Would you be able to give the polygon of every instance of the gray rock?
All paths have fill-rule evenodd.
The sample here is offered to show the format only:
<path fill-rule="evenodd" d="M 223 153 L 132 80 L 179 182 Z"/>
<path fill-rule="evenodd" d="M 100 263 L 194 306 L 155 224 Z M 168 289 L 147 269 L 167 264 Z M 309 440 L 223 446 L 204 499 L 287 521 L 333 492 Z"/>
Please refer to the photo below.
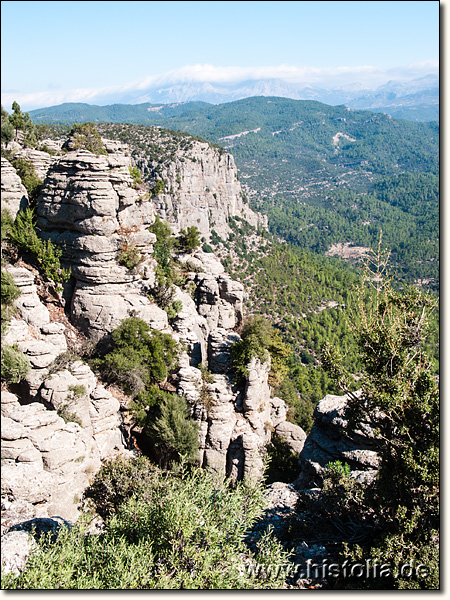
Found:
<path fill-rule="evenodd" d="M 29 557 L 33 551 L 37 550 L 37 545 L 31 535 L 24 531 L 11 531 L 2 536 L 1 541 L 1 561 L 2 573 L 7 574 L 19 575 L 24 570 Z"/>
<path fill-rule="evenodd" d="M 14 220 L 19 210 L 25 209 L 29 203 L 27 191 L 23 185 L 19 176 L 13 166 L 2 156 L 1 159 L 1 200 L 2 206 L 11 216 Z"/>
<path fill-rule="evenodd" d="M 307 436 L 307 435 L 301 427 L 293 423 L 286 421 L 281 421 L 275 428 L 275 434 L 287 444 L 293 453 L 299 454 L 303 449 Z"/>
<path fill-rule="evenodd" d="M 373 431 L 368 423 L 362 425 L 361 430 L 351 432 L 347 427 L 347 422 L 345 418 L 345 411 L 349 397 L 329 395 L 319 402 L 314 412 L 314 424 L 306 440 L 299 457 L 301 470 L 299 478 L 296 482 L 296 486 L 302 487 L 311 479 L 316 482 L 320 482 L 324 468 L 331 462 L 339 461 L 348 464 L 351 470 L 351 475 L 360 480 L 364 479 L 371 480 L 376 474 L 380 460 L 377 450 L 377 442 Z"/>
<path fill-rule="evenodd" d="M 156 207 L 161 219 L 168 220 L 173 230 L 177 232 L 190 226 L 196 226 L 202 234 L 208 236 L 213 228 L 222 238 L 227 238 L 231 231 L 227 218 L 237 216 L 245 219 L 254 226 L 267 226 L 266 220 L 260 218 L 244 203 L 242 191 L 233 157 L 227 153 L 222 153 L 203 142 L 193 140 L 189 154 L 182 150 L 177 150 L 172 161 L 159 166 L 159 176 L 166 181 L 166 191 L 157 198 Z M 164 132 L 156 134 L 163 138 Z"/>

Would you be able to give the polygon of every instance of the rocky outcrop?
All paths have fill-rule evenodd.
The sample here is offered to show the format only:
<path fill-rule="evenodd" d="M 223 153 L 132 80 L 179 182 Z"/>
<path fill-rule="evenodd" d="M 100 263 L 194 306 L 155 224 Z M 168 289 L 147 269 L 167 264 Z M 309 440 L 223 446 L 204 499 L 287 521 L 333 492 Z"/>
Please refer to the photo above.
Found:
<path fill-rule="evenodd" d="M 318 403 L 314 412 L 314 424 L 307 438 L 299 457 L 301 470 L 299 479 L 296 481 L 296 485 L 301 486 L 308 482 L 320 483 L 323 471 L 327 464 L 338 460 L 349 465 L 352 476 L 360 480 L 371 480 L 376 474 L 379 464 L 379 456 L 377 452 L 377 442 L 373 431 L 369 423 L 363 424 L 359 430 L 348 430 L 345 415 L 348 397 L 328 395 Z"/>
<path fill-rule="evenodd" d="M 245 202 L 233 156 L 204 142 L 194 141 L 188 155 L 184 152 L 177 152 L 171 161 L 158 172 L 165 183 L 165 188 L 169 193 L 160 194 L 157 199 L 156 208 L 161 217 L 168 220 L 175 232 L 190 226 L 196 226 L 203 235 L 209 235 L 212 229 L 220 236 L 226 238 L 231 231 L 228 224 L 228 218 L 238 216 L 244 219 L 254 227 L 266 226 L 266 221 L 251 210 Z"/>
<path fill-rule="evenodd" d="M 17 390 L 18 395 L 3 390 L 1 395 L 2 481 L 2 523 L 7 528 L 28 518 L 56 516 L 71 520 L 76 518 L 82 494 L 92 476 L 100 467 L 101 461 L 125 450 L 121 427 L 120 403 L 98 382 L 96 377 L 87 365 L 73 358 L 55 369 L 55 359 L 65 355 L 68 348 L 67 339 L 72 340 L 64 324 L 56 320 L 40 300 L 34 274 L 27 268 L 8 265 L 8 269 L 22 293 L 15 302 L 16 314 L 10 321 L 2 342 L 16 347 L 29 359 L 30 371 Z"/>
<path fill-rule="evenodd" d="M 43 237 L 61 245 L 63 265 L 71 268 L 72 277 L 64 292 L 67 313 L 76 327 L 97 343 L 129 316 L 140 317 L 154 329 L 166 332 L 182 343 L 183 351 L 172 383 L 179 394 L 186 396 L 193 417 L 199 424 L 199 464 L 235 479 L 262 477 L 266 447 L 274 431 L 293 441 L 296 433 L 285 423 L 286 407 L 281 400 L 272 398 L 268 378 L 270 365 L 254 359 L 248 366 L 247 384 L 235 384 L 231 359 L 231 345 L 240 339 L 237 331 L 243 319 L 244 286 L 230 278 L 214 255 L 200 251 L 177 257 L 185 282 L 174 288 L 174 298 L 183 307 L 171 320 L 148 296 L 155 282 L 154 235 L 148 231 L 158 209 L 146 193 L 134 186 L 129 151 L 124 144 L 104 140 L 108 155 L 96 155 L 81 149 L 52 157 L 37 206 L 38 226 Z M 89 367 L 72 356 L 63 360 L 71 333 L 64 323 L 62 305 L 51 314 L 41 301 L 42 293 L 33 273 L 23 266 L 7 266 L 22 294 L 16 302 L 17 311 L 6 333 L 7 343 L 14 344 L 27 356 L 32 369 L 19 389 L 4 396 L 6 474 L 3 491 L 9 521 L 59 516 L 71 521 L 76 515 L 78 498 L 104 459 L 124 450 L 119 401 L 99 383 Z M 228 216 L 246 214 L 232 158 L 197 141 L 185 161 L 177 154 L 165 173 L 171 192 L 173 213 L 167 213 L 176 229 L 205 223 L 204 234 L 213 227 L 225 236 Z M 133 265 L 122 265 L 124 252 L 137 259 Z M 174 187 L 178 176 L 182 185 Z"/>
<path fill-rule="evenodd" d="M 76 369 L 80 370 L 80 365 L 73 365 L 71 371 L 66 370 L 48 379 L 44 383 L 41 396 L 37 396 L 37 401 L 22 406 L 15 395 L 8 392 L 2 392 L 2 514 L 3 524 L 8 527 L 27 518 L 57 516 L 72 521 L 77 517 L 81 497 L 91 478 L 100 467 L 102 459 L 111 458 L 115 453 L 124 451 L 124 444 L 120 428 L 119 402 L 106 390 L 97 384 L 91 392 L 85 389 L 81 398 L 75 397 L 71 390 L 81 388 L 80 381 L 87 380 L 76 376 Z M 96 380 L 91 371 L 89 379 Z"/>
<path fill-rule="evenodd" d="M 223 149 L 180 132 L 172 132 L 156 127 L 137 127 L 120 125 L 120 135 L 126 139 L 133 138 L 133 157 L 151 191 L 157 212 L 162 219 L 168 221 L 175 233 L 190 226 L 196 226 L 207 239 L 213 229 L 220 237 L 227 238 L 231 230 L 228 223 L 229 217 L 240 217 L 256 228 L 260 226 L 267 229 L 267 218 L 253 212 L 245 202 L 245 197 L 242 191 L 233 157 Z M 101 125 L 106 138 L 108 133 L 117 134 L 117 126 Z"/>
<path fill-rule="evenodd" d="M 5 209 L 11 216 L 14 220 L 19 210 L 26 208 L 29 203 L 27 190 L 23 185 L 19 176 L 13 166 L 2 155 L 1 160 L 1 194 L 2 210 Z"/>
<path fill-rule="evenodd" d="M 139 196 L 133 185 L 133 181 L 129 171 L 130 160 L 119 144 L 107 146 L 114 151 L 107 155 L 96 155 L 83 150 L 69 152 L 54 162 L 48 174 L 37 206 L 38 224 L 44 235 L 64 247 L 64 262 L 70 266 L 75 283 L 71 298 L 73 323 L 89 335 L 91 339 L 98 340 L 118 326 L 122 320 L 131 315 L 137 316 L 148 322 L 154 329 L 165 330 L 168 324 L 166 313 L 152 302 L 145 293 L 154 281 L 154 261 L 152 257 L 152 245 L 156 237 L 147 229 L 154 221 L 154 207 L 147 197 Z M 120 252 L 129 258 L 136 257 L 135 269 L 121 263 Z"/>
<path fill-rule="evenodd" d="M 24 159 L 32 164 L 37 177 L 42 181 L 44 181 L 48 171 L 53 163 L 56 159 L 55 155 L 52 155 L 47 152 L 31 148 L 22 148 L 15 153 L 15 157 Z"/>

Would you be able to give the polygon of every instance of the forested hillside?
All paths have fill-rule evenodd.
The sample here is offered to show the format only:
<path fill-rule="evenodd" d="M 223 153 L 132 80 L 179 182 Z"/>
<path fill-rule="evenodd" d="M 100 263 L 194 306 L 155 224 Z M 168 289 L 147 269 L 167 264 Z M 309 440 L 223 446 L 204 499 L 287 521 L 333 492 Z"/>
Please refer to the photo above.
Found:
<path fill-rule="evenodd" d="M 375 246 L 382 228 L 385 244 L 392 252 L 391 262 L 401 279 L 437 290 L 439 286 L 439 127 L 437 123 L 415 123 L 394 119 L 387 115 L 351 109 L 345 106 L 333 107 L 313 101 L 300 101 L 283 98 L 255 97 L 215 106 L 202 103 L 98 107 L 74 104 L 31 112 L 37 123 L 72 123 L 76 121 L 122 122 L 162 126 L 200 136 L 227 149 L 235 158 L 241 181 L 252 206 L 268 215 L 270 231 L 293 244 L 322 254 L 336 244 Z"/>
<path fill-rule="evenodd" d="M 196 103 L 168 106 L 146 111 L 145 120 L 171 126 L 163 145 L 160 140 L 160 128 L 119 123 L 98 123 L 102 135 L 128 143 L 144 182 L 153 187 L 159 177 L 160 167 L 180 149 L 189 154 L 193 138 L 185 132 L 195 133 L 232 152 L 239 168 L 240 178 L 249 202 L 268 216 L 270 233 L 261 238 L 245 221 L 230 221 L 233 233 L 228 241 L 214 234 L 206 246 L 220 255 L 227 270 L 248 288 L 247 312 L 266 315 L 274 322 L 292 349 L 288 384 L 277 392 L 292 406 L 291 418 L 307 430 L 310 426 L 313 407 L 327 393 L 338 391 L 330 378 L 319 366 L 318 357 L 324 341 L 330 341 L 343 352 L 347 366 L 355 373 L 359 370 L 358 357 L 352 350 L 352 334 L 344 316 L 357 277 L 354 269 L 369 247 L 376 247 L 382 229 L 384 247 L 391 251 L 391 268 L 398 282 L 414 283 L 432 291 L 439 289 L 439 219 L 438 124 L 419 124 L 394 120 L 388 116 L 326 105 L 278 98 L 254 98 L 218 106 Z M 104 106 L 99 118 L 143 121 L 142 107 L 116 107 L 112 114 Z M 439 345 L 436 314 L 434 332 L 429 341 L 434 371 L 438 372 Z M 94 118 L 96 108 L 87 106 L 81 116 L 74 105 L 68 115 Z M 51 126 L 54 132 L 66 130 L 65 126 Z"/>
<path fill-rule="evenodd" d="M 371 193 L 358 193 L 345 186 L 333 187 L 329 181 L 325 181 L 329 194 L 325 201 L 316 190 L 309 195 L 309 203 L 293 200 L 264 200 L 263 191 L 256 198 L 263 198 L 260 208 L 268 214 L 270 232 L 262 235 L 240 218 L 229 219 L 233 232 L 227 241 L 213 233 L 207 246 L 219 255 L 228 272 L 244 283 L 248 292 L 247 313 L 266 315 L 277 327 L 292 350 L 289 366 L 289 382 L 276 392 L 291 406 L 291 418 L 308 431 L 312 423 L 311 417 L 314 406 L 327 393 L 336 393 L 337 389 L 331 378 L 320 368 L 319 353 L 326 340 L 338 347 L 345 357 L 345 365 L 355 374 L 360 367 L 348 321 L 344 315 L 358 279 L 357 267 L 367 247 L 376 248 L 382 230 L 383 246 L 391 252 L 391 268 L 398 284 L 417 282 L 432 291 L 438 288 L 439 250 L 438 230 L 439 218 L 439 187 L 436 173 L 406 173 L 371 180 Z M 156 174 L 150 167 L 153 160 L 162 165 L 179 147 L 185 149 L 188 156 L 191 136 L 171 130 L 164 146 L 160 147 L 158 130 L 150 127 L 118 124 L 98 124 L 99 129 L 105 136 L 129 143 L 144 180 L 151 182 Z M 433 332 L 428 341 L 428 350 L 433 359 L 433 371 L 439 373 L 438 314 L 433 315 Z M 324 255 L 340 242 L 350 242 L 356 257 L 349 262 L 339 259 L 339 245 L 336 257 Z M 433 154 L 430 150 L 426 159 L 433 163 Z"/>

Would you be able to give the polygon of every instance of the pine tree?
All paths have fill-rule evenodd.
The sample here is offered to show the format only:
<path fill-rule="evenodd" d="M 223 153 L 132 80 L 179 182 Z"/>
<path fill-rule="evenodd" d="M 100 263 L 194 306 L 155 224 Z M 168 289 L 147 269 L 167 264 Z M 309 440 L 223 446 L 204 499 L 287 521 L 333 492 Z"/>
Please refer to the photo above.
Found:
<path fill-rule="evenodd" d="M 338 354 L 327 344 L 323 350 L 322 359 L 323 365 L 343 391 L 349 395 L 347 414 L 350 427 L 355 428 L 364 421 L 372 424 L 378 441 L 381 464 L 371 495 L 371 506 L 377 515 L 379 535 L 372 540 L 372 547 L 359 550 L 354 556 L 396 564 L 409 562 L 427 563 L 428 575 L 408 580 L 399 577 L 391 583 L 394 587 L 432 589 L 438 585 L 439 469 L 439 390 L 423 345 L 428 332 L 430 314 L 436 306 L 435 300 L 415 287 L 398 292 L 386 272 L 388 256 L 379 249 L 378 253 L 373 253 L 368 262 L 355 298 L 354 311 L 351 318 L 363 365 L 360 397 L 351 392 L 351 375 L 343 369 Z"/>

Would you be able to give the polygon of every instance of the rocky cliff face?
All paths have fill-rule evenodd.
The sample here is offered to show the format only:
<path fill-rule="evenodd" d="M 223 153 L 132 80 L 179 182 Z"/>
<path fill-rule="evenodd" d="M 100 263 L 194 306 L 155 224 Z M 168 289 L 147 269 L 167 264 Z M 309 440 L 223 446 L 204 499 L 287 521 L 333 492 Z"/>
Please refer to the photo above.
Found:
<path fill-rule="evenodd" d="M 152 257 L 152 244 L 156 237 L 146 229 L 155 221 L 154 205 L 135 191 L 129 169 L 131 163 L 126 151 L 120 144 L 110 143 L 106 146 L 110 151 L 108 155 L 96 155 L 84 150 L 70 152 L 55 161 L 48 172 L 37 207 L 38 224 L 43 234 L 64 247 L 64 261 L 71 267 L 74 289 L 67 294 L 71 299 L 71 315 L 74 324 L 96 341 L 117 327 L 125 317 L 132 315 L 145 319 L 154 328 L 162 330 L 167 327 L 167 315 L 146 297 L 145 288 L 153 282 L 155 262 Z M 141 258 L 140 267 L 132 271 L 118 262 L 119 251 L 125 246 L 132 246 Z"/>
<path fill-rule="evenodd" d="M 2 156 L 1 159 L 1 193 L 2 209 L 6 210 L 14 219 L 21 208 L 24 209 L 29 204 L 27 191 L 23 185 L 16 171 L 9 161 Z"/>
<path fill-rule="evenodd" d="M 81 149 L 51 158 L 37 207 L 38 224 L 43 236 L 62 246 L 64 264 L 71 267 L 72 277 L 64 292 L 66 315 L 58 300 L 50 300 L 33 271 L 26 264 L 7 267 L 22 292 L 16 303 L 17 313 L 7 329 L 7 343 L 16 345 L 28 358 L 32 369 L 24 382 L 2 396 L 4 456 L 6 467 L 2 491 L 8 524 L 27 518 L 53 516 L 75 519 L 78 499 L 103 460 L 126 449 L 121 405 L 112 392 L 104 387 L 87 365 L 68 354 L 80 330 L 94 343 L 104 338 L 128 316 L 138 317 L 183 343 L 184 350 L 172 382 L 177 392 L 187 398 L 193 416 L 200 425 L 199 464 L 238 479 L 262 476 L 266 446 L 273 432 L 278 432 L 300 449 L 306 436 L 299 427 L 286 423 L 286 405 L 279 398 L 272 398 L 268 380 L 269 364 L 251 361 L 246 386 L 235 385 L 229 349 L 240 338 L 236 330 L 243 320 L 243 286 L 230 278 L 214 255 L 200 251 L 177 257 L 187 285 L 173 289 L 183 308 L 169 324 L 167 313 L 148 296 L 155 283 L 154 236 L 148 229 L 161 207 L 162 197 L 154 199 L 134 186 L 129 149 L 121 143 L 105 141 L 108 155 L 96 155 Z M 232 160 L 213 151 L 205 144 L 196 142 L 188 161 L 176 154 L 172 165 L 161 171 L 172 188 L 179 172 L 182 184 L 164 197 L 178 216 L 172 223 L 178 227 L 203 224 L 201 230 L 206 234 L 216 218 L 217 232 L 225 234 L 227 215 L 248 213 L 238 198 L 239 188 Z M 134 270 L 120 264 L 120 250 L 132 246 L 140 258 Z"/>
<path fill-rule="evenodd" d="M 113 134 L 122 139 L 132 139 L 132 155 L 150 189 L 155 189 L 155 185 L 163 183 L 163 187 L 154 198 L 155 208 L 161 219 L 168 221 L 175 233 L 190 226 L 196 226 L 207 239 L 213 230 L 220 236 L 226 239 L 231 231 L 228 222 L 229 217 L 241 217 L 256 228 L 260 227 L 267 228 L 267 217 L 253 212 L 246 203 L 233 157 L 222 149 L 188 135 L 177 132 L 170 132 L 156 127 L 141 127 L 122 125 L 103 125 L 106 134 Z"/>
<path fill-rule="evenodd" d="M 12 319 L 2 342 L 18 348 L 28 359 L 31 369 L 25 380 L 20 385 L 12 386 L 16 394 L 2 390 L 1 404 L 2 474 L 2 526 L 9 527 L 16 523 L 37 517 L 57 516 L 71 521 L 76 518 L 82 494 L 93 474 L 100 468 L 101 460 L 126 450 L 122 433 L 119 401 L 102 386 L 88 366 L 75 358 L 67 358 L 63 363 L 54 361 L 68 352 L 68 341 L 73 347 L 76 330 L 64 324 L 64 314 L 53 307 L 51 311 L 41 300 L 44 291 L 36 286 L 35 275 L 29 268 L 8 265 L 8 269 L 22 293 L 16 303 L 16 314 Z"/>
<path fill-rule="evenodd" d="M 195 142 L 187 157 L 177 152 L 173 160 L 161 168 L 159 173 L 170 193 L 161 193 L 156 204 L 156 209 L 161 218 L 167 219 L 175 231 L 195 225 L 205 237 L 213 230 L 221 237 L 226 239 L 231 231 L 228 224 L 228 218 L 237 216 L 243 218 L 255 228 L 266 225 L 265 219 L 252 211 L 245 202 L 233 157 L 229 154 L 210 147 L 207 143 Z"/>

